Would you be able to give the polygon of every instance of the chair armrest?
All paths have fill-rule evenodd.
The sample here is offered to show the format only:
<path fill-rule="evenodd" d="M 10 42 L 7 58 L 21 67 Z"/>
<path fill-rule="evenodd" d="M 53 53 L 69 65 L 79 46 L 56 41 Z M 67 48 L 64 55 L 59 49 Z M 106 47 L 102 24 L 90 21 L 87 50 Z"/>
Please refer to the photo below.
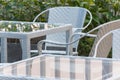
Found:
<path fill-rule="evenodd" d="M 92 21 L 92 16 L 91 12 L 87 9 L 85 9 L 88 14 L 89 14 L 90 18 L 88 23 L 82 28 L 76 28 L 75 32 L 76 30 L 79 31 L 80 30 L 81 31 L 85 29 L 89 26 Z"/>
<path fill-rule="evenodd" d="M 92 37 L 96 37 L 97 35 L 89 34 L 101 28 L 103 26 L 99 26 L 91 30 L 86 33 L 79 33 L 81 32 L 77 33 L 74 33 L 70 38 L 70 40 L 71 38 L 70 43 L 63 43 L 50 41 L 45 40 L 39 41 L 37 46 L 38 48 L 38 53 L 41 54 L 42 54 L 42 47 L 43 43 L 48 43 L 58 45 L 70 45 L 76 42 L 82 38 L 86 36 L 91 36 L 92 35 Z M 80 38 L 76 39 L 77 40 L 72 41 L 72 38 L 76 35 L 81 35 Z M 69 52 L 69 51 L 68 50 L 68 52 Z"/>
<path fill-rule="evenodd" d="M 98 36 L 95 34 L 89 34 L 85 35 L 87 34 L 85 33 L 80 32 L 78 33 L 74 33 L 74 35 L 84 35 L 89 36 L 87 37 L 93 37 L 94 38 Z"/>
<path fill-rule="evenodd" d="M 49 9 L 46 10 L 40 13 L 34 18 L 33 22 L 36 22 L 37 18 L 43 14 L 49 11 Z"/>
<path fill-rule="evenodd" d="M 90 19 L 88 23 L 82 28 L 81 29 L 83 30 L 87 28 L 90 24 L 92 20 L 92 16 L 91 12 L 87 9 L 86 10 L 90 16 Z"/>
<path fill-rule="evenodd" d="M 50 41 L 46 40 L 42 40 L 38 42 L 37 49 L 38 47 L 38 53 L 41 54 L 42 54 L 42 47 L 43 43 L 46 43 L 58 45 L 66 45 L 67 46 L 72 44 L 76 42 L 82 38 L 86 36 L 89 36 L 91 32 L 92 32 L 102 27 L 98 27 L 96 28 L 95 28 L 86 33 L 82 34 L 83 33 L 74 33 L 70 38 L 70 43 L 63 43 Z M 80 38 L 77 39 L 73 41 L 72 40 L 75 35 L 81 35 Z M 91 33 L 91 35 L 92 35 L 92 34 Z M 94 36 L 95 36 L 95 35 L 94 34 Z M 69 52 L 69 51 L 68 50 L 68 52 Z"/>

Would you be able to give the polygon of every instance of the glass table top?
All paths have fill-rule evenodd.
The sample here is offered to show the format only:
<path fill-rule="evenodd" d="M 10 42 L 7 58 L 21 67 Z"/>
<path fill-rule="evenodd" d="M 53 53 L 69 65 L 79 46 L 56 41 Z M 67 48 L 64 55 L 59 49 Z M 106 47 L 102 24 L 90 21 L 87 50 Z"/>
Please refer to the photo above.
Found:
<path fill-rule="evenodd" d="M 55 25 L 51 24 L 44 23 L 38 22 L 30 22 L 16 21 L 0 21 L 0 31 L 11 32 L 28 32 L 37 31 L 38 30 L 51 28 L 56 27 L 59 25 L 57 24 L 53 24 Z"/>

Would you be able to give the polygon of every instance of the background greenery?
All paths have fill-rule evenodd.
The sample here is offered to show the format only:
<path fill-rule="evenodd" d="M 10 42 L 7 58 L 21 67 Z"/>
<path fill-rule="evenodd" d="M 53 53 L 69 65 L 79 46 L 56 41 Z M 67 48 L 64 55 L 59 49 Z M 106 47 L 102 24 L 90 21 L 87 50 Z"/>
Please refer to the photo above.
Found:
<path fill-rule="evenodd" d="M 90 26 L 84 31 L 87 31 L 101 24 L 112 20 L 119 19 L 120 19 L 120 0 L 0 0 L 0 20 L 9 20 L 26 21 L 32 21 L 37 14 L 46 9 L 51 7 L 60 6 L 75 6 L 84 7 L 90 10 L 93 16 L 93 20 Z M 78 51 L 80 55 L 85 54 L 83 55 L 88 55 L 89 52 L 92 44 L 93 39 L 89 38 L 83 38 L 80 42 L 78 49 Z M 87 20 L 86 21 L 87 23 Z"/>

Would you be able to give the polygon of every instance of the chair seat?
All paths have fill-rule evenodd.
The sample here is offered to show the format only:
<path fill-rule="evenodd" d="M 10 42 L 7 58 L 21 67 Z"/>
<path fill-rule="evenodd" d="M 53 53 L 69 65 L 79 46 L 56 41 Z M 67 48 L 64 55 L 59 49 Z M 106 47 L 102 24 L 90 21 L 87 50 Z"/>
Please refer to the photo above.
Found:
<path fill-rule="evenodd" d="M 42 54 L 53 54 L 62 55 L 66 55 L 66 52 L 65 51 L 61 51 L 51 50 L 42 50 Z M 38 50 L 31 50 L 31 53 L 38 53 Z"/>
<path fill-rule="evenodd" d="M 66 55 L 66 51 L 60 51 L 56 50 L 58 51 L 54 50 L 42 50 L 42 54 L 52 54 L 57 55 L 55 54 L 60 55 Z M 38 50 L 32 50 L 29 52 L 38 54 Z M 73 55 L 76 56 L 78 55 L 78 52 L 73 52 Z"/>

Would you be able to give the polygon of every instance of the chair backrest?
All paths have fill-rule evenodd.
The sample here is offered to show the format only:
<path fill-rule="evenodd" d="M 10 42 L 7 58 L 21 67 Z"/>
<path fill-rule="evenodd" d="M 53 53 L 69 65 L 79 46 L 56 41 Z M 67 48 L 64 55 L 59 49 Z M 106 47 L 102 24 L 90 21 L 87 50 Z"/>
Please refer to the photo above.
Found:
<path fill-rule="evenodd" d="M 100 27 L 99 31 L 98 29 L 97 37 L 94 42 L 93 46 L 90 53 L 90 56 L 93 56 L 95 51 L 95 47 L 97 43 L 101 38 L 103 36 L 110 31 L 120 28 L 120 19 L 118 20 L 116 20 L 105 23 L 97 27 Z M 109 35 L 102 40 L 99 45 L 98 48 L 96 57 L 107 57 L 111 49 L 112 45 L 112 34 Z"/>
<path fill-rule="evenodd" d="M 72 24 L 74 27 L 79 28 L 83 28 L 84 22 L 86 15 L 87 10 L 85 8 L 75 7 L 57 7 L 49 9 L 49 12 L 48 23 L 52 24 L 57 23 Z"/>
<path fill-rule="evenodd" d="M 39 17 L 40 16 L 45 13 L 48 12 L 49 12 L 48 17 L 48 21 L 47 19 L 48 23 L 53 24 L 58 23 L 67 24 L 71 24 L 75 27 L 73 28 L 80 28 L 84 29 L 87 28 L 90 23 L 91 23 L 92 19 L 92 15 L 90 11 L 88 9 L 80 7 L 69 7 L 65 6 L 67 7 L 56 7 L 48 9 L 40 13 L 34 18 L 33 22 L 35 22 Z M 85 18 L 86 18 L 86 16 L 87 12 L 90 16 L 90 19 L 88 23 L 85 27 L 83 27 Z"/>

